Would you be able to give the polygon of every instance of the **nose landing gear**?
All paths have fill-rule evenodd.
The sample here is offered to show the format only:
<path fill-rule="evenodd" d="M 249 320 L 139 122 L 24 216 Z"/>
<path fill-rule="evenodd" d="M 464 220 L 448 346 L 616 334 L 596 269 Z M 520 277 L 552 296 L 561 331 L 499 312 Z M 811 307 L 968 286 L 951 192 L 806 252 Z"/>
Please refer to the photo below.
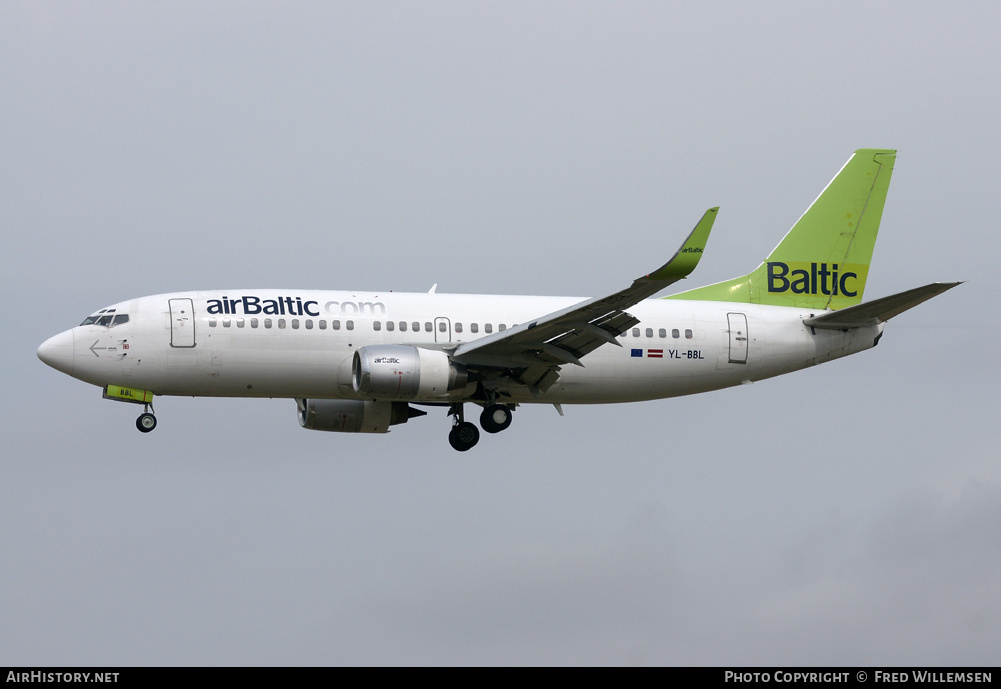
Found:
<path fill-rule="evenodd" d="M 147 433 L 155 429 L 157 422 L 151 404 L 144 404 L 144 412 L 136 419 L 136 427 L 140 432 Z"/>

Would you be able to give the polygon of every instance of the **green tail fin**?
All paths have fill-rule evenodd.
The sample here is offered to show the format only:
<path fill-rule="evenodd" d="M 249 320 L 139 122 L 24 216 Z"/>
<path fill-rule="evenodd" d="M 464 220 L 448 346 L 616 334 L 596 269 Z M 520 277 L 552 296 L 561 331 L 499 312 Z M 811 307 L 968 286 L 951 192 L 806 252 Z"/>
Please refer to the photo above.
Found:
<path fill-rule="evenodd" d="M 893 167 L 896 151 L 881 149 L 859 149 L 849 160 L 763 263 L 748 275 L 666 297 L 672 299 L 742 302 L 824 309 L 841 309 L 861 302 Z"/>

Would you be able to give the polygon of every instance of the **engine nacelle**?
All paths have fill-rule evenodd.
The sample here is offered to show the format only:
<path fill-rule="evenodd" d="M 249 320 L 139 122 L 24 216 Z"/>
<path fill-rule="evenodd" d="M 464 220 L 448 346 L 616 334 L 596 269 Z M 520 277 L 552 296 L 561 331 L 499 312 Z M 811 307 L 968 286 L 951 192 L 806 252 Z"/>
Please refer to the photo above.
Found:
<path fill-rule="evenodd" d="M 427 413 L 413 408 L 404 402 L 390 402 L 359 400 L 297 399 L 299 424 L 305 429 L 340 432 L 383 433 L 388 432 L 389 426 L 404 423 L 411 417 L 422 416 Z"/>
<path fill-rule="evenodd" d="M 455 398 L 463 396 L 469 383 L 466 368 L 452 362 L 445 352 L 406 345 L 374 345 L 359 348 L 354 355 L 352 365 L 352 383 L 355 393 L 377 399 L 436 400 Z"/>

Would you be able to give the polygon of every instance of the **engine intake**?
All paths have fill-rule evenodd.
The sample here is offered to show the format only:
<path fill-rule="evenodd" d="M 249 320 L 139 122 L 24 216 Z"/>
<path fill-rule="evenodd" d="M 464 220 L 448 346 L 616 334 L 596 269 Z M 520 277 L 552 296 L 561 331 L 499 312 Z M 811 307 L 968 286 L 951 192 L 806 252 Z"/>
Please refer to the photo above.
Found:
<path fill-rule="evenodd" d="M 453 363 L 445 352 L 406 345 L 373 345 L 359 348 L 354 355 L 352 365 L 352 384 L 355 392 L 366 397 L 387 400 L 400 399 L 429 401 L 461 397 L 469 384 L 467 371 L 464 366 Z"/>
<path fill-rule="evenodd" d="M 383 433 L 388 432 L 389 426 L 408 422 L 409 418 L 426 415 L 426 412 L 410 407 L 406 402 L 389 402 L 358 400 L 333 400 L 321 399 L 315 400 L 299 399 L 297 402 L 299 423 L 305 429 L 340 432 Z"/>

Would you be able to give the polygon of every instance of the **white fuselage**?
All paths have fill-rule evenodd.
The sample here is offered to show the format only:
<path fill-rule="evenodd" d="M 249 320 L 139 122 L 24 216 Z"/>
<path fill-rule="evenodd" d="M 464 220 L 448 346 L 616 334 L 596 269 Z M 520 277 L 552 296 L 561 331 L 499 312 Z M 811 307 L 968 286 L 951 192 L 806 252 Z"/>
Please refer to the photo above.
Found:
<path fill-rule="evenodd" d="M 159 395 L 360 399 L 351 386 L 351 360 L 358 347 L 381 344 L 406 344 L 441 350 L 579 303 L 581 298 L 249 289 L 176 293 L 139 298 L 108 307 L 130 318 L 119 325 L 84 324 L 58 335 L 43 345 L 60 370 L 89 383 L 143 389 Z M 873 347 L 883 325 L 847 330 L 811 330 L 802 320 L 816 314 L 809 309 L 736 303 L 650 299 L 628 309 L 641 323 L 616 339 L 621 348 L 607 343 L 583 358 L 584 366 L 562 365 L 558 382 L 542 394 L 515 385 L 509 392 L 512 403 L 604 403 L 639 401 L 708 391 L 779 375 Z"/>

